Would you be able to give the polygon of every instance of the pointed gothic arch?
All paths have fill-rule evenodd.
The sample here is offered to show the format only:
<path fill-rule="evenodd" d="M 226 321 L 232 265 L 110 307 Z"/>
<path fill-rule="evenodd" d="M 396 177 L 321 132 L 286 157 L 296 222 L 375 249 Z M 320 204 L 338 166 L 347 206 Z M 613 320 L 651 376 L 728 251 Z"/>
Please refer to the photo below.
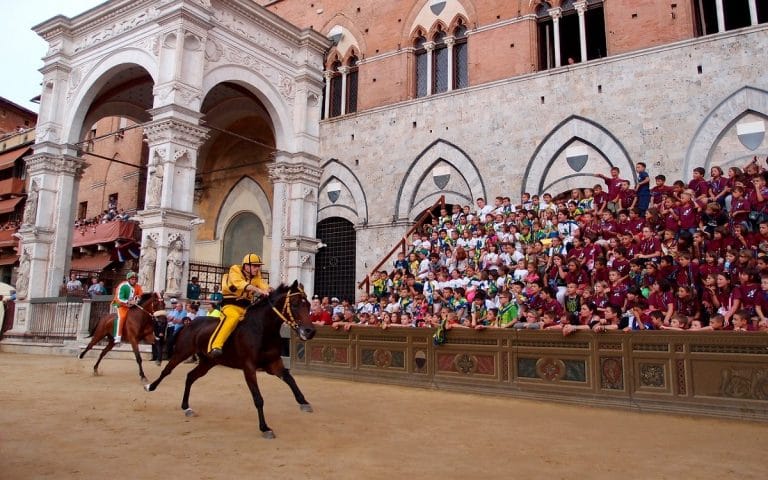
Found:
<path fill-rule="evenodd" d="M 711 165 L 713 148 L 722 138 L 725 133 L 741 118 L 746 114 L 753 113 L 768 118 L 768 91 L 749 86 L 744 86 L 726 98 L 710 111 L 708 115 L 703 119 L 696 131 L 686 153 L 684 164 L 683 177 L 687 180 L 691 178 L 693 168 L 703 167 L 708 171 Z"/>
<path fill-rule="evenodd" d="M 320 186 L 318 190 L 318 222 L 331 217 L 340 217 L 356 225 L 368 223 L 368 207 L 367 198 L 360 182 L 356 175 L 345 165 L 333 158 L 322 165 L 323 173 L 320 180 Z M 331 200 L 328 188 L 335 181 L 339 182 L 351 197 L 351 202 L 345 203 L 337 203 Z"/>
<path fill-rule="evenodd" d="M 216 219 L 215 239 L 222 241 L 221 232 L 224 232 L 232 219 L 242 212 L 251 212 L 260 218 L 264 227 L 264 235 L 267 237 L 271 236 L 272 228 L 272 210 L 267 195 L 258 183 L 249 177 L 243 177 L 236 184 L 229 193 L 220 208 Z M 265 249 L 265 255 L 268 250 Z"/>
<path fill-rule="evenodd" d="M 631 171 L 631 178 L 636 182 L 636 175 L 633 162 L 624 146 L 608 129 L 596 122 L 579 116 L 574 115 L 566 119 L 552 129 L 537 147 L 528 163 L 523 179 L 521 192 L 528 192 L 532 194 L 542 194 L 546 186 L 553 184 L 551 177 L 561 178 L 565 176 L 562 172 L 552 172 L 551 168 L 562 152 L 572 143 L 577 140 L 594 149 L 604 157 L 610 166 L 619 167 L 623 178 L 628 178 Z M 588 170 L 583 172 L 578 171 L 577 175 L 592 175 L 605 172 Z"/>
<path fill-rule="evenodd" d="M 458 203 L 465 203 L 467 198 L 472 199 L 479 197 L 486 198 L 486 189 L 482 178 L 476 164 L 467 153 L 455 145 L 443 139 L 438 139 L 425 148 L 416 158 L 406 172 L 399 189 L 395 205 L 395 220 L 412 220 L 418 214 L 437 200 L 438 196 L 446 194 L 446 201 Z M 435 188 L 431 188 L 424 192 L 420 191 L 433 167 L 442 161 L 454 168 L 462 180 L 463 185 L 466 190 L 462 192 L 454 191 L 444 192 Z"/>

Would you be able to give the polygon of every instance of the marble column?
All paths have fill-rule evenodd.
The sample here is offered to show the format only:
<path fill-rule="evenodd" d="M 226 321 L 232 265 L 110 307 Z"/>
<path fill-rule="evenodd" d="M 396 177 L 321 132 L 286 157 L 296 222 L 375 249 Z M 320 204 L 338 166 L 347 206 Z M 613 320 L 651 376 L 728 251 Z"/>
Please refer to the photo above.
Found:
<path fill-rule="evenodd" d="M 558 7 L 551 9 L 548 11 L 553 21 L 554 38 L 555 58 L 555 67 L 561 67 L 561 58 L 560 37 L 559 22 L 562 15 L 562 10 Z"/>
<path fill-rule="evenodd" d="M 35 146 L 35 153 L 25 159 L 29 183 L 29 195 L 24 214 L 24 221 L 17 234 L 20 240 L 20 263 L 17 275 L 17 309 L 12 333 L 23 333 L 28 331 L 27 313 L 30 299 L 42 297 L 55 297 L 66 278 L 71 252 L 74 213 L 77 200 L 77 188 L 86 163 L 65 146 L 42 143 Z"/>
<path fill-rule="evenodd" d="M 453 48 L 455 43 L 455 39 L 452 35 L 445 38 L 445 43 L 447 47 L 447 56 L 448 54 L 447 63 L 447 74 L 448 78 L 447 91 L 452 91 L 454 88 L 455 79 L 454 72 L 454 61 Z"/>
<path fill-rule="evenodd" d="M 347 79 L 350 68 L 346 66 L 343 66 L 338 69 L 341 75 L 341 98 L 340 115 L 346 114 L 347 94 Z"/>
<path fill-rule="evenodd" d="M 433 61 L 433 53 L 435 46 L 435 42 L 425 42 L 424 47 L 427 53 L 427 96 L 432 95 L 433 91 L 433 78 L 434 74 Z"/>
<path fill-rule="evenodd" d="M 276 162 L 269 167 L 270 178 L 274 186 L 274 200 L 272 234 L 272 247 L 270 265 L 270 280 L 273 285 L 292 282 L 297 279 L 304 284 L 306 291 L 314 291 L 314 260 L 319 241 L 316 237 L 318 191 L 321 171 L 319 158 L 307 153 L 290 153 L 279 151 L 274 154 Z"/>
<path fill-rule="evenodd" d="M 587 7 L 586 1 L 581 0 L 573 4 L 576 10 L 578 15 L 579 27 L 579 31 L 581 62 L 586 62 L 588 58 L 587 55 L 587 40 L 586 35 L 585 14 Z"/>
<path fill-rule="evenodd" d="M 208 130 L 189 120 L 200 115 L 186 110 L 182 115 L 168 115 L 168 110 L 177 110 L 182 107 L 164 107 L 150 111 L 156 119 L 145 126 L 144 130 L 149 148 L 149 158 L 145 207 L 137 216 L 142 228 L 142 244 L 152 243 L 155 248 L 152 252 L 154 267 L 154 285 L 144 286 L 145 290 L 164 291 L 167 296 L 185 296 L 189 267 L 189 252 L 192 239 L 192 230 L 197 217 L 193 211 L 194 197 L 194 188 L 198 151 L 208 135 Z M 150 250 L 144 250 L 139 262 L 145 269 L 151 262 L 143 257 Z"/>
<path fill-rule="evenodd" d="M 718 29 L 718 32 L 722 33 L 726 31 L 724 13 L 723 0 L 715 0 Z"/>

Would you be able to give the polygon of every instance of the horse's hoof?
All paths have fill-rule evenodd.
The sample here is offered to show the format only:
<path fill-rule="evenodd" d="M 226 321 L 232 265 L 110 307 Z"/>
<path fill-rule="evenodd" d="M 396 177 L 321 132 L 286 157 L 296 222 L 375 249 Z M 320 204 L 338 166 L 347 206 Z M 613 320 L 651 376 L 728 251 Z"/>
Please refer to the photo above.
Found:
<path fill-rule="evenodd" d="M 275 439 L 276 437 L 273 431 L 269 430 L 268 431 L 262 432 L 262 437 L 265 439 Z"/>
<path fill-rule="evenodd" d="M 190 408 L 186 408 L 188 409 L 185 409 L 184 414 L 186 417 L 193 417 L 197 416 L 196 412 Z"/>
<path fill-rule="evenodd" d="M 313 411 L 313 409 L 311 405 L 309 404 L 300 404 L 300 410 L 303 412 L 312 413 Z"/>
<path fill-rule="evenodd" d="M 92 375 L 95 376 L 99 376 L 100 374 L 98 370 L 93 370 L 93 371 Z"/>
<path fill-rule="evenodd" d="M 152 392 L 151 384 L 145 384 L 144 387 L 145 391 L 148 392 Z"/>

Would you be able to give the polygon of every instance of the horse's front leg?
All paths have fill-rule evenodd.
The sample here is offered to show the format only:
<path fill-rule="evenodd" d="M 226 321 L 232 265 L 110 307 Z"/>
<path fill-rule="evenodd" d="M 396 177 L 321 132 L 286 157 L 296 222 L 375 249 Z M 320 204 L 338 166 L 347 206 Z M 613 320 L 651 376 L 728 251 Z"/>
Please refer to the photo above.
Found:
<path fill-rule="evenodd" d="M 258 412 L 259 422 L 259 427 L 263 437 L 267 439 L 275 439 L 275 434 L 266 423 L 263 409 L 264 405 L 264 401 L 257 384 L 256 369 L 253 365 L 246 365 L 243 369 L 245 380 L 252 394 L 253 400 Z"/>
<path fill-rule="evenodd" d="M 282 379 L 290 388 L 298 404 L 300 405 L 300 409 L 305 412 L 313 412 L 312 406 L 310 404 L 305 398 L 297 385 L 295 380 L 292 376 L 289 369 L 285 368 L 281 358 L 279 358 L 271 364 L 268 370 L 270 373 Z"/>
<path fill-rule="evenodd" d="M 189 406 L 189 398 L 192 384 L 198 379 L 205 375 L 211 368 L 215 366 L 215 363 L 205 356 L 201 354 L 199 364 L 187 374 L 184 392 L 181 407 L 187 417 L 195 416 L 195 412 Z"/>
<path fill-rule="evenodd" d="M 138 365 L 140 378 L 143 384 L 147 384 L 148 380 L 145 375 L 142 364 L 142 359 L 139 350 L 138 341 L 132 338 L 131 344 L 135 357 L 136 361 Z"/>

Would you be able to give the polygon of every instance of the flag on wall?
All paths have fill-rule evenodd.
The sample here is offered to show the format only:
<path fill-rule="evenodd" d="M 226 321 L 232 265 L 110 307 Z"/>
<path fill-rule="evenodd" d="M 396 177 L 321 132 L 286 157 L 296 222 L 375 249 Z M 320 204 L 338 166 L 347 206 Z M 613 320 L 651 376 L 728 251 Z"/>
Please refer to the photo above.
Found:
<path fill-rule="evenodd" d="M 139 258 L 140 254 L 140 246 L 135 240 L 128 240 L 124 241 L 115 241 L 115 248 L 111 254 L 113 261 L 124 262 L 131 259 Z"/>

